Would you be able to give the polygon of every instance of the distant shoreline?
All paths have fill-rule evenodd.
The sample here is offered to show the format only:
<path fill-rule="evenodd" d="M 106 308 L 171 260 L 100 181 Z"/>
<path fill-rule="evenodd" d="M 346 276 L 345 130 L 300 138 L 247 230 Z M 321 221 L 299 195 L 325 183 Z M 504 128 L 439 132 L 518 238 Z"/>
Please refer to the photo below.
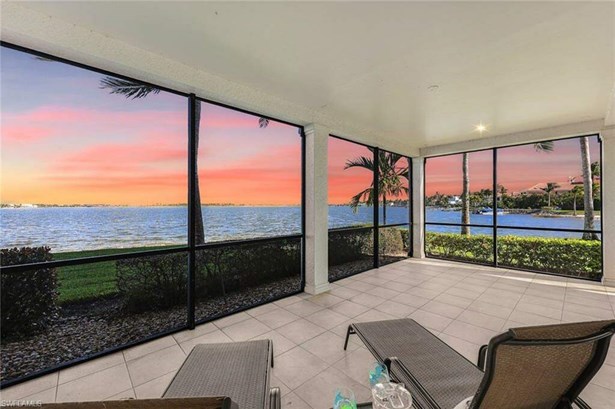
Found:
<path fill-rule="evenodd" d="M 5 209 L 22 209 L 45 208 L 146 208 L 169 207 L 187 207 L 187 204 L 162 204 L 142 205 L 102 204 L 74 204 L 66 205 L 44 204 L 31 204 L 26 205 L 20 204 L 0 204 L 0 208 Z M 300 207 L 300 204 L 202 204 L 201 207 Z"/>

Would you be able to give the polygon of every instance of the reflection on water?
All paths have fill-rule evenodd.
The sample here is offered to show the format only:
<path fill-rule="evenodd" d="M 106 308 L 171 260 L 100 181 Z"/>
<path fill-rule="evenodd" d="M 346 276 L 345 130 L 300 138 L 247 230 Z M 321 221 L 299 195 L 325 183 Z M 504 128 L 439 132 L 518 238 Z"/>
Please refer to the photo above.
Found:
<path fill-rule="evenodd" d="M 71 251 L 107 248 L 122 248 L 163 245 L 185 245 L 187 241 L 187 209 L 184 205 L 163 207 L 89 207 L 0 209 L 0 222 L 1 230 L 0 247 L 48 245 L 55 251 Z M 299 206 L 277 207 L 242 207 L 204 206 L 204 213 L 206 241 L 234 240 L 277 235 L 299 234 L 301 230 L 301 212 Z M 503 215 L 498 218 L 500 224 L 541 227 L 583 229 L 583 219 L 570 217 L 558 218 L 544 218 L 527 215 Z M 362 206 L 355 213 L 349 206 L 329 206 L 329 228 L 369 224 L 373 222 L 373 208 Z M 427 220 L 431 222 L 443 222 L 458 223 L 460 219 L 459 212 L 427 209 Z M 400 207 L 389 207 L 387 211 L 387 224 L 404 223 L 408 221 L 408 209 Z M 483 215 L 472 215 L 472 223 L 491 224 L 493 216 Z M 558 237 L 578 237 L 577 233 L 540 232 L 541 236 Z M 429 231 L 458 232 L 459 227 L 431 226 Z M 536 234 L 517 230 L 515 234 Z M 600 221 L 596 219 L 596 228 L 599 229 Z"/>
<path fill-rule="evenodd" d="M 498 215 L 498 226 L 502 225 L 520 227 L 529 227 L 563 229 L 584 229 L 584 221 L 583 217 L 539 217 L 529 214 L 505 214 L 503 215 Z M 569 238 L 581 238 L 581 233 L 576 233 L 545 231 L 530 231 L 501 229 L 498 235 L 513 234 L 511 235 Z M 426 218 L 427 222 L 460 223 L 461 217 L 461 211 L 450 211 L 428 208 L 426 212 Z M 493 224 L 493 215 L 470 214 L 470 223 L 489 225 Z M 428 231 L 435 232 L 460 233 L 460 227 L 430 225 Z M 594 224 L 595 230 L 600 230 L 600 219 L 596 218 Z M 485 233 L 477 228 L 471 228 L 471 231 L 477 234 Z M 582 216 L 582 210 L 578 213 Z M 493 234 L 490 230 L 487 234 Z"/>

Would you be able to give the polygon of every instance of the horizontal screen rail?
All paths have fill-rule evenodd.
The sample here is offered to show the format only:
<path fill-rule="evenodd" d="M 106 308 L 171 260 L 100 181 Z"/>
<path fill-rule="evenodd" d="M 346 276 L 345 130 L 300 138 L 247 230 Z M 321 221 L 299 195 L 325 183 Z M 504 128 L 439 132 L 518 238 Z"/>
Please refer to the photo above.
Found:
<path fill-rule="evenodd" d="M 304 237 L 300 234 L 293 235 L 288 235 L 268 237 L 257 238 L 242 240 L 236 240 L 215 242 L 199 244 L 194 247 L 198 250 L 224 247 L 228 246 L 241 245 L 245 245 L 263 243 L 285 240 L 299 240 Z"/>
<path fill-rule="evenodd" d="M 493 225 L 475 224 L 451 223 L 443 222 L 426 222 L 423 224 L 428 225 L 439 225 L 443 226 L 462 227 L 473 227 L 488 228 L 492 229 L 496 226 Z"/>
<path fill-rule="evenodd" d="M 381 228 L 396 227 L 408 227 L 412 224 L 408 223 L 398 223 L 396 224 L 390 224 L 380 225 L 377 227 Z"/>
<path fill-rule="evenodd" d="M 365 231 L 372 230 L 376 227 L 374 226 L 359 226 L 355 227 L 350 227 L 332 228 L 328 229 L 329 234 L 330 233 L 335 232 L 356 231 Z"/>
<path fill-rule="evenodd" d="M 33 263 L 0 267 L 0 270 L 4 273 L 15 273 L 39 269 L 56 268 L 70 266 L 90 264 L 99 262 L 114 261 L 125 259 L 129 259 L 162 255 L 168 254 L 189 253 L 189 246 L 182 246 L 163 249 L 113 254 L 111 255 L 96 256 L 63 260 Z M 196 246 L 197 249 L 215 248 L 233 245 L 249 244 L 267 242 L 289 239 L 302 239 L 302 234 L 281 236 L 261 238 L 246 240 L 229 241 L 206 244 Z"/>
<path fill-rule="evenodd" d="M 449 223 L 443 222 L 425 222 L 425 225 L 447 226 L 456 227 L 468 227 L 487 228 L 492 229 L 496 228 L 498 229 L 517 230 L 540 231 L 568 232 L 575 233 L 589 233 L 602 234 L 602 230 L 569 229 L 525 226 L 494 225 L 476 224 Z"/>
<path fill-rule="evenodd" d="M 535 227 L 525 226 L 518 226 L 498 225 L 497 227 L 498 229 L 519 230 L 523 230 L 546 231 L 564 232 L 579 233 L 591 233 L 602 234 L 602 230 L 596 230 L 574 229 L 550 228 Z"/>
<path fill-rule="evenodd" d="M 5 266 L 0 267 L 0 270 L 4 273 L 9 273 L 22 272 L 37 269 L 43 269 L 63 267 L 109 261 L 114 261 L 124 259 L 128 259 L 169 254 L 184 253 L 188 254 L 189 248 L 186 246 L 163 249 L 126 253 L 121 253 L 109 255 L 87 257 L 64 260 L 41 262 L 17 265 Z"/>

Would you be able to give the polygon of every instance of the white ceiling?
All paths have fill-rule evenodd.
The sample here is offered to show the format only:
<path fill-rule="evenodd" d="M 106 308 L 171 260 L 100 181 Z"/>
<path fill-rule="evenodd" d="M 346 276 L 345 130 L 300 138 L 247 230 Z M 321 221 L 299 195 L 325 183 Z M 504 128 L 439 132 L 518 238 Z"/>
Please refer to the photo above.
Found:
<path fill-rule="evenodd" d="M 614 83 L 614 3 L 524 2 L 349 3 L 277 2 L 106 2 L 28 2 L 21 5 L 93 30 L 138 47 L 286 100 L 401 139 L 410 146 L 420 147 L 477 138 L 472 126 L 480 122 L 487 124 L 489 130 L 485 135 L 502 134 L 583 121 L 605 117 Z M 439 85 L 437 92 L 428 91 L 429 85 Z"/>

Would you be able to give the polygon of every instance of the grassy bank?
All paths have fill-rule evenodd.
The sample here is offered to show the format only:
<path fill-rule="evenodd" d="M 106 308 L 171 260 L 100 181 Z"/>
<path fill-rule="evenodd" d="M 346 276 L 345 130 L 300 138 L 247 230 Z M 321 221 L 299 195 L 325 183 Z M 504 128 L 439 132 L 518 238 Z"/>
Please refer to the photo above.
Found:
<path fill-rule="evenodd" d="M 84 301 L 107 296 L 113 295 L 117 293 L 115 261 L 102 262 L 82 265 L 62 267 L 57 269 L 59 288 L 59 303 L 61 304 Z M 109 249 L 69 252 L 53 253 L 54 260 L 66 260 L 78 258 L 91 257 L 152 250 L 167 248 L 164 246 L 146 247 L 115 249 Z"/>

